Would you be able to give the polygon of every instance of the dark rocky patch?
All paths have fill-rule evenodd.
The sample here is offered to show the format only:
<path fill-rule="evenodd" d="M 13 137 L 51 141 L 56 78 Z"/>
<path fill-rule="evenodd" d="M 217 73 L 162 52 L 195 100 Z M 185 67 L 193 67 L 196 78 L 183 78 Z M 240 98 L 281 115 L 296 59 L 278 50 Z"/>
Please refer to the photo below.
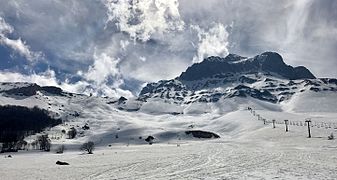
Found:
<path fill-rule="evenodd" d="M 127 98 L 126 98 L 122 96 L 118 99 L 118 104 L 121 104 L 125 102 L 126 100 L 127 102 Z"/>
<path fill-rule="evenodd" d="M 244 97 L 251 96 L 251 97 L 265 101 L 273 102 L 273 103 L 277 102 L 277 98 L 273 95 L 267 90 L 260 90 L 254 89 L 243 85 L 239 85 L 235 87 L 234 90 L 236 90 L 236 91 L 228 96 L 229 97 L 231 98 L 236 96 L 240 97 Z"/>
<path fill-rule="evenodd" d="M 151 145 L 152 145 L 153 141 L 155 138 L 153 136 L 149 136 L 144 140 L 147 142 Z"/>
<path fill-rule="evenodd" d="M 57 161 L 56 164 L 59 165 L 69 165 L 69 163 L 61 161 Z"/>
<path fill-rule="evenodd" d="M 32 84 L 30 85 L 25 87 L 21 87 L 15 88 L 5 91 L 8 94 L 12 95 L 16 95 L 31 96 L 36 95 L 36 92 L 42 88 L 36 84 Z"/>
<path fill-rule="evenodd" d="M 239 79 L 240 82 L 243 83 L 247 83 L 251 84 L 257 82 L 257 80 L 255 79 L 250 78 L 245 76 L 241 76 Z"/>
<path fill-rule="evenodd" d="M 220 138 L 220 136 L 212 132 L 197 130 L 188 130 L 190 131 L 185 131 L 185 132 L 187 135 L 192 134 L 193 137 L 198 138 L 208 138 L 206 139 L 215 138 Z"/>
<path fill-rule="evenodd" d="M 41 90 L 49 93 L 55 95 L 62 95 L 63 90 L 61 88 L 50 86 L 43 86 L 45 87 L 41 87 Z"/>
<path fill-rule="evenodd" d="M 90 128 L 88 124 L 86 124 L 81 128 L 84 130 L 89 130 Z"/>
<path fill-rule="evenodd" d="M 30 84 L 27 86 L 23 87 L 19 87 L 7 90 L 8 91 L 3 91 L 6 93 L 12 95 L 30 96 L 36 95 L 37 91 L 43 91 L 49 93 L 53 95 L 63 95 L 63 91 L 61 88 L 50 86 L 46 86 L 42 87 L 34 83 L 35 84 Z"/>
<path fill-rule="evenodd" d="M 310 90 L 315 92 L 319 92 L 320 90 L 320 89 L 315 87 L 311 87 Z"/>

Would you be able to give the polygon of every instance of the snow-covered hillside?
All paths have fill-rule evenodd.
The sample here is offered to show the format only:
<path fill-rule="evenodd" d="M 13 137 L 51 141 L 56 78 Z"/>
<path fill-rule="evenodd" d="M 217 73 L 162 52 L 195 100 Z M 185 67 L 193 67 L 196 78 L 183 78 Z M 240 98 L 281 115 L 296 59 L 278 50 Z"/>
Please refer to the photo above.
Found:
<path fill-rule="evenodd" d="M 303 119 L 310 118 L 314 121 L 332 121 L 337 111 L 337 79 L 317 79 L 304 67 L 294 68 L 285 64 L 281 56 L 276 53 L 267 52 L 252 58 L 247 58 L 231 54 L 225 58 L 211 57 L 201 63 L 193 65 L 180 76 L 172 80 L 163 80 L 156 83 L 150 83 L 142 89 L 138 97 L 127 99 L 123 97 L 117 98 L 88 96 L 66 92 L 56 87 L 42 87 L 36 84 L 24 83 L 0 83 L 0 105 L 18 105 L 30 107 L 38 106 L 51 112 L 52 117 L 63 119 L 64 123 L 51 129 L 48 133 L 54 137 L 53 143 L 60 144 L 64 143 L 79 144 L 88 140 L 93 140 L 103 145 L 111 143 L 126 143 L 145 144 L 144 138 L 150 135 L 156 137 L 156 142 L 167 142 L 173 140 L 191 138 L 185 132 L 192 129 L 214 132 L 222 137 L 230 137 L 242 131 L 248 133 L 247 129 L 258 129 L 261 125 L 247 124 L 249 117 L 243 118 L 223 118 L 235 114 L 241 114 L 248 106 L 271 113 L 273 112 L 287 114 L 291 117 Z M 69 139 L 61 133 L 61 129 L 67 131 L 71 128 L 78 129 L 79 135 L 74 139 Z M 233 67 L 221 69 L 211 69 L 215 66 L 233 65 Z M 279 119 L 283 122 L 284 117 L 276 115 L 268 119 Z M 204 73 L 194 77 L 195 69 Z M 87 123 L 88 129 L 82 129 Z M 276 64 L 280 69 L 275 69 Z M 193 75 L 194 79 L 190 80 Z"/>
<path fill-rule="evenodd" d="M 264 54 L 251 58 L 245 58 L 235 55 L 230 55 L 225 58 L 212 58 L 205 60 L 208 65 L 215 63 L 236 64 L 232 68 L 214 73 L 209 72 L 197 79 L 190 79 L 195 72 L 188 70 L 174 80 L 164 80 L 146 85 L 137 97 L 127 99 L 123 97 L 114 98 L 89 96 L 65 92 L 56 87 L 42 87 L 36 84 L 15 82 L 0 83 L 0 105 L 16 105 L 30 107 L 38 106 L 49 111 L 51 116 L 62 119 L 63 123 L 45 131 L 52 140 L 52 152 L 61 145 L 65 145 L 67 149 L 65 154 L 56 156 L 46 153 L 33 161 L 35 154 L 17 153 L 13 159 L 0 159 L 0 171 L 5 179 L 18 179 L 14 165 L 18 163 L 21 170 L 20 178 L 34 179 L 38 177 L 44 179 L 149 179 L 189 179 L 213 177 L 217 179 L 270 179 L 274 178 L 289 179 L 335 179 L 337 175 L 334 170 L 337 166 L 335 162 L 336 140 L 327 140 L 328 135 L 337 131 L 337 79 L 317 79 L 304 67 L 296 68 L 290 67 L 279 61 L 285 69 L 274 69 L 270 58 L 280 58 L 275 54 Z M 91 156 L 78 156 L 78 147 L 89 140 L 95 142 L 98 152 Z M 201 138 L 196 138 L 191 131 L 199 131 L 216 134 L 221 137 L 212 136 L 211 140 L 205 141 Z M 56 168 L 54 162 L 60 159 L 71 163 L 71 168 Z M 313 138 L 308 139 L 305 123 L 310 118 Z M 74 128 L 78 131 L 76 138 L 70 139 L 63 131 L 68 131 Z M 154 145 L 150 147 L 144 138 L 154 136 Z M 286 133 L 284 121 L 288 119 L 290 131 Z M 36 136 L 25 137 L 28 142 L 33 142 Z M 272 128 L 272 120 L 275 120 L 276 128 Z M 289 78 L 284 72 L 293 73 Z M 39 174 L 37 168 L 47 174 Z M 254 109 L 249 112 L 248 107 Z M 47 169 L 40 169 L 43 165 Z M 131 168 L 133 173 L 128 172 Z"/>

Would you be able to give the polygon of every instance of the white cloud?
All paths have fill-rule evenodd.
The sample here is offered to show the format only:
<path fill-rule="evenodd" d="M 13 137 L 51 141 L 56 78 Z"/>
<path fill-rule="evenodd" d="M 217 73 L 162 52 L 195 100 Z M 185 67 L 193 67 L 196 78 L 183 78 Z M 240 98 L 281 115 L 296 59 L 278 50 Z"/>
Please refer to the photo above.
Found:
<path fill-rule="evenodd" d="M 12 26 L 7 23 L 6 22 L 1 16 L 0 18 L 0 44 L 7 46 L 22 56 L 23 56 L 30 61 L 32 61 L 43 57 L 43 54 L 40 52 L 35 52 L 31 51 L 29 46 L 25 43 L 27 42 L 21 40 L 21 38 L 15 39 L 11 39 L 7 37 L 9 33 L 10 34 L 13 33 L 14 29 Z"/>
<path fill-rule="evenodd" d="M 90 66 L 88 72 L 84 75 L 87 80 L 93 81 L 98 84 L 101 84 L 106 82 L 108 77 L 111 76 L 115 76 L 119 75 L 119 71 L 117 66 L 119 62 L 119 59 L 117 58 L 112 57 L 106 53 L 104 52 L 102 53 L 97 55 L 95 52 L 94 57 L 94 64 Z"/>
<path fill-rule="evenodd" d="M 199 41 L 197 45 L 197 55 L 193 58 L 193 62 L 199 62 L 203 61 L 203 59 L 208 57 L 211 56 L 219 56 L 223 57 L 227 55 L 228 55 L 228 38 L 229 34 L 226 29 L 226 28 L 223 24 L 219 23 L 218 23 L 207 29 L 203 29 L 196 25 L 191 25 L 191 29 L 196 31 L 197 32 Z"/>
<path fill-rule="evenodd" d="M 0 81 L 3 82 L 27 82 L 36 83 L 43 86 L 56 86 L 58 85 L 57 81 L 55 77 L 55 72 L 51 70 L 46 70 L 48 71 L 39 74 L 35 74 L 35 73 L 28 75 L 24 75 L 16 72 L 12 72 L 0 71 Z"/>
<path fill-rule="evenodd" d="M 124 80 L 121 73 L 119 69 L 120 58 L 118 58 L 120 52 L 125 51 L 129 45 L 128 41 L 112 39 L 108 46 L 97 48 L 96 46 L 93 56 L 93 63 L 86 72 L 78 71 L 77 74 L 83 77 L 88 85 L 87 87 L 81 89 L 80 92 L 89 93 L 96 95 L 111 96 L 116 97 L 121 96 L 130 97 L 134 95 L 128 90 L 124 90 L 120 88 L 124 84 Z"/>
<path fill-rule="evenodd" d="M 129 41 L 125 40 L 121 40 L 120 42 L 121 50 L 125 51 L 129 45 L 130 44 Z"/>
<path fill-rule="evenodd" d="M 296 0 L 293 4 L 291 13 L 289 13 L 287 24 L 287 32 L 284 46 L 289 46 L 289 43 L 293 43 L 304 38 L 304 29 L 305 29 L 310 11 L 310 6 L 313 4 L 313 0 Z"/>
<path fill-rule="evenodd" d="M 112 22 L 116 24 L 120 31 L 128 33 L 133 40 L 137 39 L 142 41 L 146 41 L 150 39 L 152 35 L 157 34 L 161 35 L 164 33 L 171 31 L 179 31 L 184 29 L 184 23 L 180 17 L 178 0 L 141 0 L 143 1 L 135 0 L 106 0 L 105 4 L 108 10 L 108 22 Z"/>
<path fill-rule="evenodd" d="M 0 35 L 4 35 L 12 33 L 14 30 L 12 26 L 11 26 L 7 23 L 5 21 L 1 16 L 0 18 Z"/>
<path fill-rule="evenodd" d="M 63 82 L 58 81 L 53 70 L 48 69 L 47 71 L 38 74 L 34 73 L 27 75 L 15 72 L 0 71 L 0 82 L 26 82 L 35 83 L 41 86 L 52 86 L 59 87 L 68 92 L 88 94 L 92 93 L 95 95 L 101 96 L 118 97 L 122 96 L 129 97 L 133 96 L 131 92 L 127 90 L 123 90 L 119 88 L 115 88 L 107 85 L 106 84 L 96 85 L 86 81 L 79 81 L 75 83 L 69 83 L 68 79 Z"/>
<path fill-rule="evenodd" d="M 146 62 L 146 57 L 142 56 L 139 57 L 139 58 L 142 62 Z"/>

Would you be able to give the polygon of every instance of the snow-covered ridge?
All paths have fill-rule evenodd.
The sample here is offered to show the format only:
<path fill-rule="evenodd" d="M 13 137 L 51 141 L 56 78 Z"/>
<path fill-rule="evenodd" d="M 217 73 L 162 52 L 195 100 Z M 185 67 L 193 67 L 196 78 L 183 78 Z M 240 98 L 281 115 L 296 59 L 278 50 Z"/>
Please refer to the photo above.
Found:
<path fill-rule="evenodd" d="M 230 73 L 234 74 L 238 73 L 243 74 L 248 74 L 261 72 L 266 73 L 272 74 L 276 74 L 286 79 L 294 80 L 301 79 L 315 79 L 315 76 L 306 68 L 302 66 L 297 67 L 293 67 L 284 63 L 282 56 L 277 53 L 273 52 L 266 52 L 261 54 L 254 57 L 248 58 L 233 54 L 229 54 L 226 58 L 216 57 L 212 56 L 199 63 L 194 64 L 191 66 L 176 79 L 183 81 L 190 81 L 199 80 L 212 77 L 218 74 L 225 74 Z"/>
<path fill-rule="evenodd" d="M 175 103 L 182 104 L 188 104 L 196 102 L 217 102 L 222 99 L 226 99 L 236 97 L 252 97 L 257 99 L 274 103 L 280 103 L 291 98 L 293 95 L 302 93 L 307 91 L 311 91 L 319 93 L 330 92 L 337 92 L 337 79 L 315 79 L 291 80 L 278 78 L 269 74 L 255 73 L 257 74 L 233 74 L 230 73 L 226 74 L 218 74 L 211 78 L 193 81 L 180 81 L 176 79 L 174 80 L 161 81 L 157 83 L 151 83 L 144 87 L 139 96 L 139 99 L 145 101 L 152 98 L 160 98 L 164 100 L 170 100 Z"/>
<path fill-rule="evenodd" d="M 148 105 L 159 106 L 159 103 L 166 108 L 164 112 L 181 113 L 187 113 L 186 109 L 196 106 L 203 106 L 204 112 L 208 112 L 206 107 L 212 106 L 215 104 L 222 104 L 234 98 L 252 98 L 266 102 L 285 105 L 291 101 L 292 97 L 301 97 L 303 94 L 313 92 L 322 95 L 323 98 L 325 94 L 333 94 L 337 92 L 337 79 L 319 78 L 315 78 L 309 70 L 301 66 L 295 68 L 285 64 L 282 58 L 279 54 L 272 52 L 267 52 L 252 58 L 243 57 L 234 54 L 230 54 L 224 58 L 213 56 L 205 59 L 203 62 L 195 64 L 190 67 L 177 78 L 170 80 L 162 80 L 156 83 L 149 83 L 141 91 L 137 100 L 142 101 L 142 105 L 139 109 L 149 111 Z"/>
<path fill-rule="evenodd" d="M 27 96 L 37 95 L 35 94 L 39 91 L 44 91 L 44 92 L 56 95 L 62 95 L 63 91 L 61 88 L 50 86 L 40 86 L 34 83 L 20 82 L 13 82 L 15 83 L 8 82 L 4 82 L 0 84 L 0 93 L 12 94 L 16 95 Z"/>

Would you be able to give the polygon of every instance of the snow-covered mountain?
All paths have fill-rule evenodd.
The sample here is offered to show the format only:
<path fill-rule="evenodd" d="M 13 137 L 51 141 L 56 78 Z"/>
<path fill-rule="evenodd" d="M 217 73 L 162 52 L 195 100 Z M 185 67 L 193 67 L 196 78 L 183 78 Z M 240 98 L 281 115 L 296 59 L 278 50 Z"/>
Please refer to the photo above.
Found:
<path fill-rule="evenodd" d="M 321 78 L 317 78 L 306 68 L 302 66 L 294 67 L 285 64 L 281 56 L 274 52 L 266 52 L 251 58 L 242 57 L 234 54 L 229 54 L 226 58 L 214 57 L 209 57 L 200 63 L 194 64 L 190 67 L 177 78 L 170 80 L 163 80 L 156 83 L 150 83 L 145 87 L 141 91 L 138 99 L 147 103 L 162 101 L 169 104 L 176 104 L 180 106 L 186 106 L 197 103 L 215 103 L 236 97 L 249 97 L 264 101 L 278 104 L 288 102 L 292 97 L 299 96 L 307 92 L 317 92 L 317 94 L 332 93 L 337 92 L 337 79 Z"/>
<path fill-rule="evenodd" d="M 42 87 L 36 84 L 19 82 L 6 82 L 0 83 L 0 105 L 16 105 L 30 107 L 37 106 L 50 112 L 53 117 L 62 119 L 64 123 L 53 128 L 47 132 L 54 138 L 52 143 L 59 144 L 79 144 L 89 139 L 101 144 L 118 143 L 146 143 L 143 137 L 154 136 L 158 142 L 163 142 L 181 139 L 189 139 L 191 134 L 185 133 L 192 129 L 214 132 L 221 137 L 235 137 L 262 128 L 261 124 L 246 121 L 252 117 L 249 113 L 245 113 L 247 106 L 270 113 L 281 113 L 288 118 L 311 117 L 316 117 L 318 122 L 323 115 L 326 121 L 331 121 L 335 118 L 337 110 L 337 79 L 317 78 L 305 67 L 292 67 L 284 63 L 281 56 L 276 53 L 268 52 L 251 58 L 247 58 L 232 54 L 224 58 L 216 57 L 209 57 L 202 62 L 191 66 L 177 78 L 170 80 L 163 80 L 156 83 L 149 83 L 143 88 L 138 97 L 127 99 L 123 97 L 98 97 L 66 92 L 57 87 Z M 60 133 L 63 129 L 68 131 L 72 128 L 77 129 L 79 133 L 75 139 L 69 139 Z M 269 118 L 276 118 L 272 114 Z M 90 126 L 89 130 L 83 126 Z"/>

